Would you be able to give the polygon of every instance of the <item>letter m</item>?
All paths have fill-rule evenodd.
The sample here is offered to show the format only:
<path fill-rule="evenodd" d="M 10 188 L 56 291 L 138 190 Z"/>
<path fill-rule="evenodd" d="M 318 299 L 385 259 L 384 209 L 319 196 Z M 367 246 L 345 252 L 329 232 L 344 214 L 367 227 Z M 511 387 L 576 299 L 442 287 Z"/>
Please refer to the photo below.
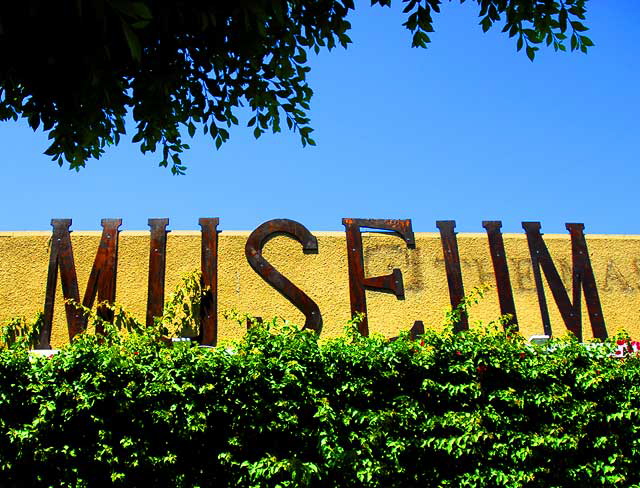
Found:
<path fill-rule="evenodd" d="M 569 297 L 542 237 L 540 230 L 541 226 L 539 222 L 522 222 L 527 236 L 545 335 L 551 335 L 551 326 L 542 279 L 541 268 L 544 273 L 553 296 L 567 329 L 573 333 L 578 339 L 582 341 L 581 294 L 581 289 L 584 294 L 594 338 L 604 339 L 608 336 L 595 279 L 589 256 L 586 242 L 583 231 L 585 225 L 576 223 L 567 223 L 566 227 L 571 236 L 572 260 L 572 301 Z"/>
<path fill-rule="evenodd" d="M 80 304 L 80 297 L 69 228 L 72 223 L 71 219 L 52 219 L 51 224 L 53 228 L 50 251 L 45 300 L 43 328 L 39 336 L 38 348 L 50 348 L 50 344 L 58 274 L 59 268 L 63 296 L 65 300 L 72 300 Z M 99 302 L 113 302 L 115 299 L 117 259 L 119 229 L 122 219 L 102 219 L 101 223 L 103 230 L 99 246 L 88 281 L 82 305 L 91 309 L 97 296 Z M 71 340 L 79 333 L 87 328 L 87 317 L 73 304 L 65 303 L 65 308 L 69 338 Z M 98 309 L 98 315 L 105 320 L 112 320 L 112 313 L 103 307 Z"/>

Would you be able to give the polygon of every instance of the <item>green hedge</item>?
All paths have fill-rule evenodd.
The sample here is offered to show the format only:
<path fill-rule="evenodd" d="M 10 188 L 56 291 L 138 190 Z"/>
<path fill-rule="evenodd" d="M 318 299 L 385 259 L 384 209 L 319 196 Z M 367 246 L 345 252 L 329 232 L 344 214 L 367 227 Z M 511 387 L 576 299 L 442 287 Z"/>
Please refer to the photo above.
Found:
<path fill-rule="evenodd" d="M 639 467 L 640 360 L 633 356 L 623 360 L 608 357 L 611 347 L 589 349 L 568 339 L 541 349 L 527 344 L 520 335 L 484 329 L 460 333 L 429 331 L 416 342 L 404 337 L 392 342 L 380 337 L 362 338 L 350 327 L 343 338 L 318 341 L 314 334 L 272 321 L 250 329 L 245 338 L 231 347 L 206 349 L 179 342 L 170 347 L 156 338 L 154 331 L 98 338 L 85 333 L 55 356 L 38 358 L 17 347 L 0 352 L 0 486 L 100 486 L 111 484 L 128 486 L 305 487 L 342 487 L 533 486 L 538 487 L 637 486 Z"/>

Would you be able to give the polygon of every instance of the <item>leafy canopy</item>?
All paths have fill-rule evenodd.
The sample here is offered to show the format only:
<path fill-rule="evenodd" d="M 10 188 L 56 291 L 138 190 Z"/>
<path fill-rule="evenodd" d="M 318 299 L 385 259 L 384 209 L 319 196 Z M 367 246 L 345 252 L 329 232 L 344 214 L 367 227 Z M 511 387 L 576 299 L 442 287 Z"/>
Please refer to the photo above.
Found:
<path fill-rule="evenodd" d="M 170 166 L 174 175 L 186 171 L 179 155 L 189 146 L 182 140 L 184 130 L 192 137 L 198 128 L 213 138 L 218 149 L 230 136 L 228 128 L 238 124 L 238 107 L 248 105 L 253 115 L 248 122 L 256 138 L 266 131 L 279 132 L 284 121 L 289 129 L 298 132 L 303 145 L 314 145 L 308 114 L 312 91 L 306 80 L 309 53 L 350 44 L 348 13 L 355 8 L 352 0 L 240 0 L 225 3 L 201 0 L 82 0 L 59 2 L 24 0 L 20 2 L 1 2 L 0 18 L 0 120 L 25 118 L 34 130 L 42 126 L 52 143 L 45 152 L 61 165 L 66 161 L 73 170 L 84 166 L 88 158 L 100 158 L 107 146 L 118 144 L 125 131 L 125 115 L 131 110 L 136 126 L 133 143 L 139 143 L 142 153 L 162 148 L 161 166 Z M 568 37 L 570 49 L 586 52 L 592 41 L 584 35 L 585 0 L 473 0 L 479 5 L 480 25 L 485 32 L 497 22 L 532 61 L 540 43 L 564 51 Z M 433 28 L 433 13 L 439 12 L 441 0 L 404 0 L 405 26 L 412 33 L 413 47 L 426 47 Z M 392 0 L 371 0 L 372 5 L 390 6 Z"/>

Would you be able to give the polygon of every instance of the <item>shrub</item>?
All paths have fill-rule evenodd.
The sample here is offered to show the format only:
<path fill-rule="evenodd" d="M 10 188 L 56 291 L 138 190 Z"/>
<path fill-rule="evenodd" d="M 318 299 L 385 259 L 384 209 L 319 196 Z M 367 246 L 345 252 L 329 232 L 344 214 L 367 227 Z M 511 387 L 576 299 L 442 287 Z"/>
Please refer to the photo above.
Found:
<path fill-rule="evenodd" d="M 461 332 L 429 330 L 415 342 L 404 335 L 392 343 L 382 337 L 361 337 L 350 323 L 343 337 L 320 341 L 315 333 L 275 320 L 251 326 L 242 340 L 218 348 L 200 348 L 192 343 L 158 341 L 162 328 L 131 327 L 126 336 L 107 326 L 105 337 L 83 334 L 51 358 L 30 356 L 25 347 L 1 350 L 0 354 L 0 486 L 99 486 L 106 485 L 286 487 L 454 487 L 463 486 L 510 487 L 635 486 L 640 456 L 638 435 L 640 359 L 632 355 L 623 360 L 609 357 L 616 343 L 588 348 L 571 339 L 555 340 L 543 347 L 528 344 L 519 334 L 492 325 Z"/>

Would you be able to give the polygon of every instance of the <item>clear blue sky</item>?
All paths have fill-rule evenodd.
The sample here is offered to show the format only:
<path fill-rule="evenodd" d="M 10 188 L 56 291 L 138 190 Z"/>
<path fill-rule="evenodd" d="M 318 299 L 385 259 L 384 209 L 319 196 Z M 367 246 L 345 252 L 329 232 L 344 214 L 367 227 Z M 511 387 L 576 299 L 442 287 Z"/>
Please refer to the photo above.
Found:
<path fill-rule="evenodd" d="M 502 220 L 505 232 L 521 232 L 522 220 L 541 220 L 543 233 L 565 232 L 564 222 L 585 222 L 587 233 L 640 234 L 640 155 L 640 58 L 638 51 L 640 4 L 637 0 L 588 1 L 588 34 L 596 44 L 587 55 L 542 49 L 533 63 L 515 49 L 515 41 L 496 29 L 484 35 L 478 25 L 477 4 L 446 3 L 435 19 L 436 32 L 428 50 L 410 48 L 410 34 L 401 25 L 400 1 L 393 9 L 374 8 L 361 1 L 351 18 L 353 43 L 347 50 L 337 49 L 312 58 L 310 83 L 315 92 L 311 114 L 317 147 L 301 148 L 297 134 L 286 132 L 254 140 L 251 131 L 241 126 L 232 131 L 231 140 L 217 152 L 208 136 L 197 135 L 184 159 L 189 168 L 186 176 L 176 177 L 157 165 L 158 155 L 143 155 L 126 138 L 98 161 L 92 161 L 78 173 L 59 167 L 41 153 L 48 147 L 45 134 L 32 132 L 24 123 L 0 124 L 3 174 L 1 230 L 46 230 L 52 217 L 71 217 L 74 230 L 97 230 L 102 217 L 123 217 L 123 230 L 146 229 L 148 217 L 170 217 L 170 229 L 198 229 L 198 217 L 220 217 L 220 230 L 251 230 L 270 218 L 292 218 L 315 230 L 342 230 L 341 217 L 412 218 L 415 231 L 436 232 L 435 220 L 456 219 L 460 232 L 482 232 L 481 220 Z"/>

